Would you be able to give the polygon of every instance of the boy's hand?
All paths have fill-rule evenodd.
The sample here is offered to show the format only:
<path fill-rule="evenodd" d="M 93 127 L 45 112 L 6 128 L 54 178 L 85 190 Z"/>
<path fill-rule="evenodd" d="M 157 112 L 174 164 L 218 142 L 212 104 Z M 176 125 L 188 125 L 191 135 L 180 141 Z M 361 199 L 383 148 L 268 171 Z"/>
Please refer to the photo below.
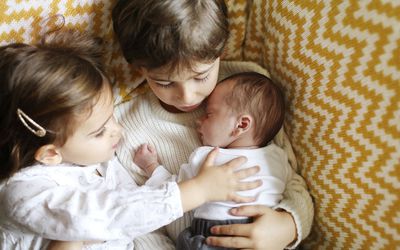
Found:
<path fill-rule="evenodd" d="M 134 153 L 133 158 L 133 162 L 137 165 L 145 172 L 147 176 L 151 176 L 153 172 L 159 165 L 156 149 L 151 145 L 147 144 L 142 144 Z"/>
<path fill-rule="evenodd" d="M 287 211 L 276 211 L 268 207 L 261 205 L 250 205 L 232 209 L 231 210 L 231 215 L 251 217 L 255 220 L 248 224 L 235 224 L 219 226 L 215 226 L 210 229 L 213 236 L 207 238 L 207 244 L 209 245 L 227 248 L 254 249 L 283 249 L 296 240 L 297 233 L 296 230 L 296 226 L 293 218 Z"/>

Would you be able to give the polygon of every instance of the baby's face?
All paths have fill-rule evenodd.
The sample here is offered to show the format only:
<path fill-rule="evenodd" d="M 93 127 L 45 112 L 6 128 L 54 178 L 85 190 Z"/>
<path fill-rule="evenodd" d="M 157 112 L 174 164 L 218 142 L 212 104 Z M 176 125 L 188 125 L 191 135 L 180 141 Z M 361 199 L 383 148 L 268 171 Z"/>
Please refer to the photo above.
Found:
<path fill-rule="evenodd" d="M 199 125 L 198 132 L 203 145 L 209 146 L 228 147 L 236 138 L 233 137 L 232 133 L 236 126 L 238 121 L 236 113 L 229 107 L 224 98 L 232 92 L 233 82 L 229 81 L 223 81 L 217 85 L 215 89 L 211 94 L 207 100 L 206 113 L 199 121 Z"/>

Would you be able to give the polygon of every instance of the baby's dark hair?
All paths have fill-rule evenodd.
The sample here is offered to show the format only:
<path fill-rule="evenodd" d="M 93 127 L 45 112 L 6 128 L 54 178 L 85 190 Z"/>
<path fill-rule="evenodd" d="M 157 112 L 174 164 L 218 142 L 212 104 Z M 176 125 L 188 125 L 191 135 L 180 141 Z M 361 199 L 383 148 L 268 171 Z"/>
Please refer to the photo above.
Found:
<path fill-rule="evenodd" d="M 34 163 L 35 152 L 42 146 L 48 144 L 56 144 L 61 146 L 65 143 L 68 136 L 72 134 L 75 128 L 75 118 L 83 112 L 91 111 L 92 107 L 98 99 L 99 94 L 104 87 L 111 88 L 105 77 L 105 73 L 102 64 L 103 47 L 99 39 L 92 38 L 70 31 L 58 31 L 44 37 L 38 45 L 31 45 L 20 43 L 15 43 L 0 47 L 0 165 L 0 180 L 7 178 L 20 169 Z M 28 126 L 35 130 L 38 128 L 28 119 L 31 119 L 47 131 L 43 137 L 30 131 Z M 19 108 L 26 116 L 19 117 L 17 112 Z"/>
<path fill-rule="evenodd" d="M 136 66 L 151 69 L 166 67 L 173 69 L 181 67 L 193 69 L 193 62 L 211 62 L 218 58 L 222 53 L 229 35 L 227 13 L 227 9 L 224 0 L 145 0 L 119 0 L 114 8 L 112 12 L 113 27 L 120 44 L 125 59 L 130 63 Z"/>
<path fill-rule="evenodd" d="M 223 80 L 224 81 L 234 81 L 235 83 L 231 94 L 227 96 L 226 101 L 235 113 L 248 113 L 253 117 L 255 127 L 254 137 L 259 147 L 266 146 L 275 136 L 279 131 L 283 125 L 285 109 L 284 96 L 280 88 L 264 75 L 254 72 L 245 72 L 233 75 Z"/>

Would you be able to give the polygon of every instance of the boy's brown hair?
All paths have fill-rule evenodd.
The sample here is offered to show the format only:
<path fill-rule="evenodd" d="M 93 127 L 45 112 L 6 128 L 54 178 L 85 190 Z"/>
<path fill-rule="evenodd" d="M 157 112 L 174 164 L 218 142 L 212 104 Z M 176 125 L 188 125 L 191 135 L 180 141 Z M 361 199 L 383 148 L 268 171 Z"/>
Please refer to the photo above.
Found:
<path fill-rule="evenodd" d="M 37 149 L 46 144 L 52 144 L 63 145 L 76 126 L 75 118 L 85 112 L 90 112 L 92 107 L 98 99 L 100 91 L 105 87 L 111 88 L 106 79 L 102 64 L 102 57 L 103 53 L 102 46 L 98 39 L 87 37 L 71 31 L 58 31 L 46 36 L 38 45 L 31 45 L 19 43 L 15 43 L 0 47 L 0 180 L 8 177 L 20 169 L 34 163 L 34 155 Z M 29 130 L 29 126 L 36 130 L 38 128 L 30 119 L 48 131 L 42 136 Z M 22 111 L 26 116 L 19 117 Z"/>
<path fill-rule="evenodd" d="M 266 76 L 255 72 L 246 72 L 233 75 L 223 80 L 234 81 L 234 85 L 231 93 L 227 96 L 226 101 L 234 113 L 248 113 L 254 118 L 254 138 L 260 147 L 266 146 L 274 137 L 279 131 L 283 125 L 285 109 L 284 98 L 283 94 L 280 88 L 276 85 Z"/>
<path fill-rule="evenodd" d="M 171 69 L 182 67 L 185 68 L 192 68 L 192 62 L 211 62 L 221 56 L 226 42 L 229 35 L 227 13 L 227 9 L 224 0 L 129 0 L 119 0 L 114 8 L 112 12 L 113 27 L 120 44 L 125 59 L 130 63 L 138 67 L 143 67 L 149 69 L 153 69 L 167 66 Z"/>

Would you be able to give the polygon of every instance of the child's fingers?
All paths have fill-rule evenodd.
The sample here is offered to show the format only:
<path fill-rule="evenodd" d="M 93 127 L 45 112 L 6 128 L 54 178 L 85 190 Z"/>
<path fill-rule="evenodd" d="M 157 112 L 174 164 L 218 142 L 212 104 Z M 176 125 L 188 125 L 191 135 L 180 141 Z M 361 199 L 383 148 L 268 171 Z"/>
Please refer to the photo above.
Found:
<path fill-rule="evenodd" d="M 146 146 L 146 144 L 142 144 L 136 149 L 136 153 L 143 151 Z"/>
<path fill-rule="evenodd" d="M 149 148 L 149 144 L 142 144 L 134 151 L 132 155 L 134 160 L 139 160 L 143 157 L 148 157 L 155 154 L 157 153 L 154 151 L 150 151 Z"/>
<path fill-rule="evenodd" d="M 215 159 L 219 151 L 218 147 L 216 147 L 211 151 L 209 152 L 203 164 L 204 167 L 209 167 L 214 165 Z"/>
<path fill-rule="evenodd" d="M 235 194 L 233 194 L 230 198 L 233 202 L 240 203 L 246 203 L 253 202 L 257 199 L 254 197 L 246 197 Z"/>
<path fill-rule="evenodd" d="M 258 166 L 254 166 L 252 167 L 251 167 L 243 169 L 236 171 L 235 172 L 236 177 L 240 179 L 243 179 L 253 175 L 259 172 L 260 171 L 260 167 Z"/>
<path fill-rule="evenodd" d="M 238 207 L 237 207 L 230 210 L 230 213 L 233 215 L 239 216 L 254 217 L 263 215 L 271 211 L 272 211 L 272 209 L 263 205 L 246 205 Z"/>
<path fill-rule="evenodd" d="M 239 246 L 241 250 L 242 249 L 254 249 L 250 247 L 253 245 L 252 244 L 252 241 L 247 237 L 241 237 L 237 236 L 231 237 L 226 237 L 228 236 L 222 237 L 211 236 L 206 239 L 206 241 L 207 245 L 218 246 L 226 248 L 238 248 Z M 244 247 L 240 247 L 241 246 L 242 246 Z"/>
<path fill-rule="evenodd" d="M 260 180 L 253 180 L 255 181 L 244 182 L 240 182 L 237 187 L 237 191 L 244 191 L 254 189 L 260 187 L 262 185 L 262 181 Z"/>
<path fill-rule="evenodd" d="M 140 145 L 140 146 L 132 151 L 132 156 L 133 158 L 138 157 L 136 156 L 140 154 L 138 153 L 140 152 L 143 145 Z"/>
<path fill-rule="evenodd" d="M 248 223 L 244 224 L 238 224 L 222 225 L 214 226 L 210 229 L 211 233 L 215 235 L 232 236 L 242 236 L 246 237 L 250 235 L 252 231 L 254 225 L 251 223 Z"/>
<path fill-rule="evenodd" d="M 233 159 L 222 165 L 222 167 L 226 168 L 226 170 L 231 169 L 235 169 L 247 162 L 247 158 L 243 156 L 241 156 L 234 159 Z M 241 169 L 240 171 L 242 171 Z"/>
<path fill-rule="evenodd" d="M 255 249 L 252 247 L 252 241 L 247 237 L 241 237 L 237 236 L 231 237 L 226 237 L 228 236 L 223 237 L 209 236 L 206 241 L 207 245 L 218 246 L 225 248 L 236 248 L 240 247 L 240 249 Z"/>
<path fill-rule="evenodd" d="M 150 144 L 147 144 L 147 149 L 148 149 L 150 153 L 155 153 L 156 151 L 154 146 Z"/>

